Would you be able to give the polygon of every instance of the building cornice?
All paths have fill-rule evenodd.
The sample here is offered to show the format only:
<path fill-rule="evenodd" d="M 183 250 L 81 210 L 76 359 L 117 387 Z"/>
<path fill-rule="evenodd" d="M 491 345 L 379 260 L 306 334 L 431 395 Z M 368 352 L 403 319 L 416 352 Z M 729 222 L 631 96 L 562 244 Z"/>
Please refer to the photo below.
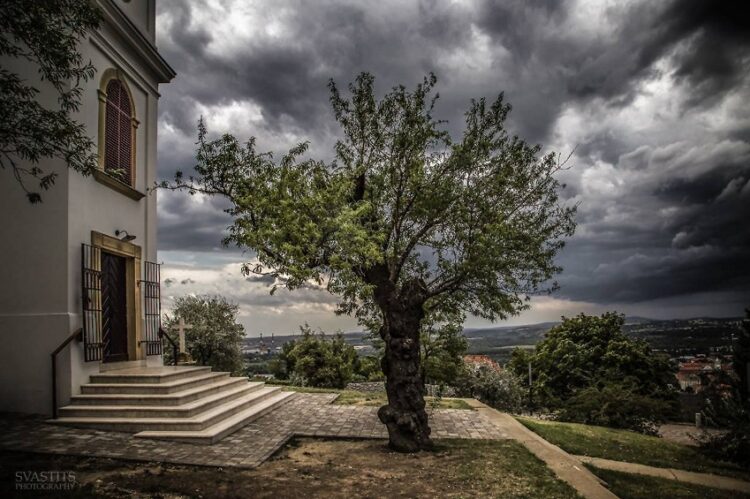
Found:
<path fill-rule="evenodd" d="M 127 16 L 113 0 L 91 0 L 99 9 L 102 16 L 102 20 L 119 34 L 131 48 L 135 50 L 143 56 L 143 60 L 156 75 L 158 83 L 169 83 L 177 74 L 160 54 L 155 46 Z"/>

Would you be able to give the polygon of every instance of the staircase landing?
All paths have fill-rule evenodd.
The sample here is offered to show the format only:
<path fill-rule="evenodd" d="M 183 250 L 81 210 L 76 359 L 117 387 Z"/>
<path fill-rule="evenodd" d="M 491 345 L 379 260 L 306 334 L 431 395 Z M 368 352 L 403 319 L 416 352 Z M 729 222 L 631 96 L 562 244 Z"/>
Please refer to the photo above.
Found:
<path fill-rule="evenodd" d="M 81 386 L 81 394 L 71 397 L 71 404 L 60 409 L 58 419 L 50 420 L 51 423 L 93 429 L 134 433 L 135 437 L 172 440 L 200 444 L 213 444 L 291 399 L 295 394 L 257 382 L 250 382 L 245 377 L 231 377 L 227 372 L 212 372 L 210 367 L 163 366 L 159 367 L 141 367 L 108 371 L 90 376 L 90 383 Z"/>

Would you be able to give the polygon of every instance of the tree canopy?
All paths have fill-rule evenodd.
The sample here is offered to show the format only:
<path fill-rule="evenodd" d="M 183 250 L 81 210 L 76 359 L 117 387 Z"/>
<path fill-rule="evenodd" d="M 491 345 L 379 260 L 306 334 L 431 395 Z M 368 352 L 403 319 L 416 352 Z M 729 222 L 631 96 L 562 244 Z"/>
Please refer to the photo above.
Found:
<path fill-rule="evenodd" d="M 645 340 L 630 338 L 621 331 L 625 316 L 611 312 L 598 317 L 581 314 L 572 318 L 564 318 L 561 324 L 552 328 L 538 344 L 533 352 L 515 350 L 510 365 L 519 376 L 525 376 L 530 361 L 534 377 L 533 388 L 536 400 L 549 408 L 561 410 L 561 418 L 608 426 L 627 427 L 643 431 L 651 431 L 651 423 L 668 416 L 675 398 L 675 368 L 666 355 L 654 352 Z"/>
<path fill-rule="evenodd" d="M 243 363 L 241 348 L 241 342 L 245 334 L 243 326 L 237 322 L 238 306 L 219 296 L 184 296 L 176 299 L 172 313 L 165 322 L 165 329 L 170 330 L 182 319 L 192 327 L 186 330 L 185 336 L 187 353 L 200 365 L 209 365 L 219 371 L 225 371 L 237 374 L 242 371 Z M 171 353 L 171 349 L 165 349 L 165 356 L 168 362 Z"/>
<path fill-rule="evenodd" d="M 85 63 L 78 49 L 79 40 L 87 33 L 97 28 L 99 21 L 99 11 L 87 0 L 40 1 L 36 0 L 9 0 L 0 2 L 0 58 L 6 61 L 15 58 L 38 67 L 39 83 L 33 83 L 4 65 L 0 69 L 0 152 L 0 168 L 10 170 L 31 203 L 42 201 L 40 191 L 49 189 L 55 182 L 56 172 L 42 169 L 39 164 L 42 159 L 55 157 L 64 159 L 68 167 L 85 174 L 90 174 L 97 166 L 93 143 L 84 126 L 72 119 L 71 113 L 77 111 L 81 103 L 82 83 L 94 76 L 95 69 L 91 63 Z M 40 85 L 50 86 L 57 94 L 57 106 L 48 106 L 39 101 Z"/>
<path fill-rule="evenodd" d="M 349 96 L 343 95 L 333 81 L 329 83 L 332 109 L 343 134 L 335 147 L 335 160 L 329 163 L 306 157 L 308 143 L 299 144 L 277 162 L 271 154 L 257 151 L 254 137 L 243 144 L 231 134 L 209 140 L 204 122 L 200 124 L 195 176 L 185 178 L 180 172 L 168 187 L 225 196 L 230 202 L 233 223 L 226 241 L 256 251 L 257 261 L 245 265 L 244 272 L 271 272 L 292 289 L 315 282 L 338 296 L 340 313 L 353 313 L 385 341 L 385 354 L 382 363 L 390 405 L 382 407 L 379 416 L 388 427 L 392 446 L 404 451 L 430 446 L 419 363 L 421 323 L 426 316 L 463 317 L 466 312 L 492 320 L 504 318 L 527 307 L 527 295 L 554 289 L 555 255 L 574 230 L 574 209 L 558 201 L 559 183 L 554 174 L 563 168 L 559 157 L 506 132 L 505 124 L 510 108 L 501 94 L 490 104 L 483 98 L 470 102 L 462 136 L 455 141 L 434 116 L 436 101 L 434 74 L 426 78 L 411 91 L 400 85 L 377 99 L 372 75 L 362 72 L 349 87 Z"/>

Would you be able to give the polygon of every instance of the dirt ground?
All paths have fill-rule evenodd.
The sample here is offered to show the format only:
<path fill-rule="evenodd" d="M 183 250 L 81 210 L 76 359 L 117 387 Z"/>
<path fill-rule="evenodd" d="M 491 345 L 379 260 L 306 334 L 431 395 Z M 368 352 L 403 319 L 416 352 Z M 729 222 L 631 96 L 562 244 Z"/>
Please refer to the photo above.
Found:
<path fill-rule="evenodd" d="M 300 439 L 292 442 L 259 468 L 251 470 L 180 466 L 156 463 L 139 463 L 90 458 L 0 452 L 0 497 L 36 497 L 45 493 L 15 490 L 20 471 L 74 471 L 76 487 L 69 491 L 48 493 L 47 497 L 207 497 L 285 498 L 314 497 L 338 498 L 423 497 L 575 497 L 575 493 L 564 484 L 556 480 L 548 469 L 514 441 L 474 441 L 458 440 L 439 443 L 435 451 L 408 455 L 389 451 L 384 440 L 348 440 Z"/>

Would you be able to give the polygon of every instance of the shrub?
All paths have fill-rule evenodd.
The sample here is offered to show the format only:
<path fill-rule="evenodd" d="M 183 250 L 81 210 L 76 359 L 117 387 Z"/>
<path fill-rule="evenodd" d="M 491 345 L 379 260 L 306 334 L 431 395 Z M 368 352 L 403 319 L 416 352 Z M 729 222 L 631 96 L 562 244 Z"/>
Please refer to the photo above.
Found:
<path fill-rule="evenodd" d="M 633 429 L 650 433 L 656 423 L 677 414 L 675 368 L 666 356 L 653 352 L 645 341 L 629 338 L 621 330 L 625 317 L 615 313 L 605 313 L 601 317 L 581 315 L 574 318 L 564 318 L 561 324 L 551 329 L 536 347 L 534 353 L 516 351 L 509 365 L 518 375 L 525 375 L 530 361 L 534 375 L 533 390 L 536 402 L 553 411 L 558 411 L 560 418 L 570 421 Z"/>
<path fill-rule="evenodd" d="M 623 384 L 616 384 L 612 383 L 600 387 L 592 386 L 579 391 L 561 404 L 561 408 L 557 414 L 558 420 L 618 428 L 627 429 L 653 435 L 657 434 L 657 427 L 655 423 L 663 419 L 663 414 L 670 410 L 669 403 L 639 394 L 634 388 Z"/>
<path fill-rule="evenodd" d="M 520 412 L 524 407 L 527 391 L 523 386 L 519 377 L 510 371 L 497 371 L 486 367 L 482 367 L 475 371 L 465 367 L 457 379 L 456 386 L 457 393 L 461 396 L 474 397 L 492 407 L 501 410 L 511 412 Z"/>
<path fill-rule="evenodd" d="M 354 368 L 357 357 L 355 349 L 345 341 L 340 333 L 328 339 L 323 333 L 314 334 L 308 325 L 301 327 L 302 333 L 302 338 L 286 344 L 283 353 L 284 361 L 291 380 L 311 386 L 329 388 L 344 388 L 351 379 L 354 373 Z"/>
<path fill-rule="evenodd" d="M 383 381 L 385 378 L 380 365 L 380 359 L 376 356 L 367 356 L 358 358 L 356 369 L 357 375 L 361 377 L 361 381 Z"/>

